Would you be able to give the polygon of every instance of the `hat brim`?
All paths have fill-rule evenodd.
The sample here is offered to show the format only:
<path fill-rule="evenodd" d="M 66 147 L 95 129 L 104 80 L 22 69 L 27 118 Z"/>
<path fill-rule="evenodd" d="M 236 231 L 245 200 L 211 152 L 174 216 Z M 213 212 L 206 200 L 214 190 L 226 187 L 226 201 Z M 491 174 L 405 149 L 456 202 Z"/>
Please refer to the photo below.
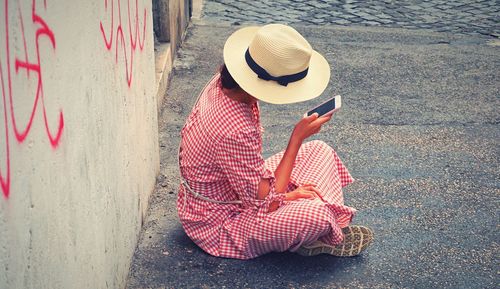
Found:
<path fill-rule="evenodd" d="M 257 31 L 260 27 L 245 27 L 233 33 L 227 40 L 224 47 L 223 55 L 225 64 L 230 74 L 242 89 L 254 97 L 265 102 L 276 104 L 281 104 L 294 103 L 309 100 L 319 96 L 326 88 L 329 82 L 330 76 L 330 67 L 324 56 L 313 50 L 309 65 L 308 73 L 306 77 L 298 81 L 290 83 L 286 86 L 282 86 L 275 81 L 268 81 L 260 79 L 254 71 L 247 64 L 245 58 L 245 53 L 249 45 Z"/>

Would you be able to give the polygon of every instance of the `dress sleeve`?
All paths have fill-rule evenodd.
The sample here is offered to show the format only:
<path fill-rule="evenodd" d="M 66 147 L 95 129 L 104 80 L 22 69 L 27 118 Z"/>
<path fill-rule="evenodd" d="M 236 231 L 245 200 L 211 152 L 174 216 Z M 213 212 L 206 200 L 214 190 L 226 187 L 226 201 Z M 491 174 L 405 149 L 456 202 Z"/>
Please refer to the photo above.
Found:
<path fill-rule="evenodd" d="M 261 154 L 261 141 L 259 132 L 252 130 L 247 131 L 238 132 L 221 140 L 217 154 L 217 161 L 228 180 L 231 186 L 242 202 L 244 208 L 252 208 L 257 209 L 260 215 L 268 212 L 270 203 L 277 201 L 281 203 L 284 198 L 284 194 L 275 191 L 275 184 L 274 173 L 266 168 L 264 160 Z M 262 178 L 270 180 L 270 191 L 267 197 L 263 200 L 257 200 L 258 185 Z"/>

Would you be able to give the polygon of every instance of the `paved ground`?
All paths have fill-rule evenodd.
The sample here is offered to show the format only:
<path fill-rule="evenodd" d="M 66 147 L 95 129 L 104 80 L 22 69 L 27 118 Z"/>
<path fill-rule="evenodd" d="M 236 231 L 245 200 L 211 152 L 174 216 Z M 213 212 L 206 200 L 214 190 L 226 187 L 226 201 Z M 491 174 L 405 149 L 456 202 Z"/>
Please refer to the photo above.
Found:
<path fill-rule="evenodd" d="M 312 1 L 292 0 L 205 0 L 204 5 L 204 18 L 233 23 L 260 23 L 279 22 L 297 25 L 338 25 L 351 26 L 356 25 L 393 27 L 415 29 L 430 29 L 435 31 L 476 35 L 484 35 L 490 37 L 500 37 L 500 2 L 496 0 L 457 0 L 453 1 L 441 0 L 405 0 L 401 1 L 389 0 L 346 0 L 342 1 L 334 0 L 316 0 Z"/>
<path fill-rule="evenodd" d="M 492 288 L 498 288 L 500 261 L 498 221 L 500 217 L 499 211 L 500 177 L 499 173 L 500 105 L 500 47 L 491 45 L 485 38 L 414 30 L 367 27 L 297 27 L 315 48 L 325 55 L 332 67 L 331 85 L 322 98 L 299 104 L 280 106 L 262 105 L 262 117 L 266 131 L 264 141 L 266 157 L 284 148 L 294 124 L 305 110 L 335 93 L 343 94 L 343 108 L 318 137 L 335 147 L 357 181 L 345 190 L 346 203 L 359 209 L 355 223 L 368 225 L 375 230 L 376 240 L 372 247 L 361 256 L 347 259 L 324 256 L 308 258 L 289 253 L 274 253 L 249 261 L 230 260 L 209 256 L 196 247 L 184 233 L 177 217 L 175 203 L 178 183 L 176 161 L 176 153 L 180 130 L 198 92 L 220 64 L 223 42 L 236 27 L 199 23 L 190 28 L 187 39 L 179 53 L 170 87 L 163 106 L 160 118 L 161 172 L 133 261 L 128 284 L 129 288 Z"/>

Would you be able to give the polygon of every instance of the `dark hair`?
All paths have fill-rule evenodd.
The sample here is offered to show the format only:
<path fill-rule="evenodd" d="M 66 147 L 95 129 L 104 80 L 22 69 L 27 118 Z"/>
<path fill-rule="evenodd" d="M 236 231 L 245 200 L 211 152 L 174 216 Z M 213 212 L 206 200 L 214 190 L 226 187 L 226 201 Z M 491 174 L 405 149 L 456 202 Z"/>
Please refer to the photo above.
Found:
<path fill-rule="evenodd" d="M 240 88 L 240 87 L 236 81 L 233 78 L 227 69 L 226 65 L 224 64 L 223 63 L 220 67 L 219 72 L 220 70 L 220 80 L 222 88 L 231 89 L 236 89 Z"/>

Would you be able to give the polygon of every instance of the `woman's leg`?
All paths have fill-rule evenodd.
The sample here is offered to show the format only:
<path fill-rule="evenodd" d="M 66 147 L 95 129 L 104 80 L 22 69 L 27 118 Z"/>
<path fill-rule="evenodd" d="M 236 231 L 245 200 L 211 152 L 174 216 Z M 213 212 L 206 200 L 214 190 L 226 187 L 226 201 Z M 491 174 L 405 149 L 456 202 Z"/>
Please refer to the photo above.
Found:
<path fill-rule="evenodd" d="M 285 251 L 295 251 L 300 247 L 311 243 L 317 240 L 321 237 L 327 238 L 332 245 L 339 244 L 343 239 L 343 234 L 335 219 L 334 213 L 328 208 L 326 204 L 319 199 L 311 200 L 303 199 L 286 203 L 275 211 L 260 218 L 250 211 L 243 212 L 236 217 L 224 226 L 224 238 L 228 244 L 234 243 L 248 258 L 253 258 L 270 252 Z M 227 240 L 234 240 L 228 243 Z"/>
<path fill-rule="evenodd" d="M 298 153 L 291 176 L 288 189 L 291 190 L 301 185 L 308 184 L 314 184 L 321 193 L 323 199 L 327 204 L 327 206 L 332 212 L 338 225 L 342 228 L 347 226 L 351 222 L 352 218 L 356 211 L 355 209 L 344 205 L 342 188 L 352 182 L 353 179 L 334 150 L 324 142 L 316 140 L 302 145 Z M 275 170 L 281 159 L 283 152 L 273 156 L 266 160 L 266 164 L 270 170 Z"/>

